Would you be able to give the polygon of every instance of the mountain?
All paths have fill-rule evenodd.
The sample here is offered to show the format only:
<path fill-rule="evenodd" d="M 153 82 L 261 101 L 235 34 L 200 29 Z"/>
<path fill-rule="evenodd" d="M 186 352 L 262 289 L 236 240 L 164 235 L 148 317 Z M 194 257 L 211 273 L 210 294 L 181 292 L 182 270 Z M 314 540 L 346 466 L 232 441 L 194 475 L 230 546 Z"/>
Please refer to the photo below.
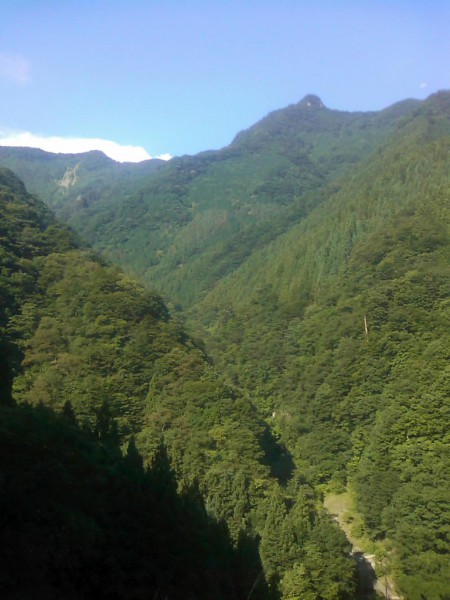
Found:
<path fill-rule="evenodd" d="M 449 433 L 449 354 L 450 206 L 449 201 L 450 93 L 437 93 L 410 113 L 375 153 L 357 165 L 304 220 L 253 254 L 237 271 L 222 280 L 193 310 L 191 318 L 202 324 L 207 345 L 219 368 L 239 386 L 250 391 L 255 402 L 292 453 L 299 470 L 320 486 L 332 482 L 335 487 L 349 482 L 365 519 L 366 534 L 385 542 L 400 591 L 408 598 L 445 598 L 449 588 L 450 558 L 449 518 L 450 476 Z"/>
<path fill-rule="evenodd" d="M 317 496 L 308 482 L 294 478 L 286 485 L 293 468 L 289 457 L 246 397 L 226 382 L 213 367 L 205 351 L 186 334 L 181 323 L 172 317 L 161 298 L 104 261 L 87 248 L 38 201 L 9 170 L 0 169 L 0 296 L 2 301 L 0 316 L 1 383 L 0 472 L 2 487 L 0 537 L 3 549 L 0 588 L 4 597 L 131 598 L 155 596 L 161 593 L 177 598 L 265 598 L 278 596 L 278 584 L 295 559 L 307 570 L 303 584 L 314 593 L 332 593 L 332 598 L 350 598 L 355 587 L 353 562 L 348 556 L 348 542 L 317 503 Z M 309 556 L 311 547 L 321 552 L 319 564 Z M 275 542 L 280 523 L 286 530 L 286 537 Z M 325 573 L 318 583 L 314 578 L 313 568 Z"/>
<path fill-rule="evenodd" d="M 119 165 L 98 153 L 67 157 L 64 164 L 61 155 L 49 155 L 44 152 L 0 147 L 0 163 L 13 169 L 22 177 L 30 190 L 41 195 L 63 221 L 69 224 L 106 257 L 164 294 L 174 303 L 186 307 L 197 301 L 225 275 L 235 270 L 251 253 L 305 217 L 322 198 L 317 192 L 376 149 L 403 118 L 418 104 L 414 101 L 405 101 L 377 113 L 349 113 L 325 108 L 317 97 L 308 96 L 297 104 L 272 113 L 248 130 L 240 133 L 227 148 L 174 159 L 163 165 L 156 161 L 133 165 Z M 54 164 L 53 173 L 49 178 L 49 164 Z"/>
<path fill-rule="evenodd" d="M 39 149 L 14 147 L 16 148 L 0 147 L 0 159 L 3 166 L 17 173 L 30 189 L 37 195 L 46 199 L 46 203 L 52 208 L 62 212 L 66 207 L 69 213 L 75 209 L 85 207 L 103 197 L 107 197 L 121 190 L 123 181 L 130 189 L 130 182 L 136 180 L 136 185 L 140 185 L 148 176 L 164 164 L 164 160 L 154 159 L 135 164 L 131 163 L 118 163 L 108 157 L 100 151 L 93 151 L 76 154 L 58 154 L 46 152 Z"/>
<path fill-rule="evenodd" d="M 448 599 L 450 565 L 449 510 L 450 485 L 448 336 L 449 322 L 450 208 L 449 204 L 450 92 L 438 92 L 423 102 L 405 101 L 377 113 L 348 113 L 327 109 L 316 95 L 272 114 L 241 134 L 224 150 L 175 159 L 138 178 L 130 165 L 129 180 L 119 178 L 110 196 L 98 179 L 98 195 L 91 203 L 75 202 L 76 186 L 51 203 L 58 214 L 109 259 L 163 294 L 186 320 L 191 338 L 152 291 L 155 339 L 168 334 L 166 345 L 135 334 L 149 308 L 128 278 L 104 264 L 99 277 L 89 274 L 97 268 L 67 270 L 77 282 L 67 285 L 54 276 L 67 269 L 51 263 L 44 303 L 45 314 L 62 297 L 63 312 L 56 330 L 79 332 L 82 339 L 71 346 L 73 366 L 58 379 L 52 353 L 45 355 L 45 344 L 54 333 L 37 329 L 32 310 L 10 320 L 8 331 L 24 340 L 30 358 L 12 379 L 15 399 L 49 401 L 55 380 L 58 399 L 73 389 L 80 417 L 88 419 L 91 402 L 98 410 L 108 398 L 122 439 L 133 434 L 144 457 L 155 454 L 161 432 L 181 487 L 197 482 L 210 513 L 225 521 L 235 544 L 242 532 L 258 543 L 269 591 L 283 598 L 354 598 L 353 576 L 343 541 L 317 503 L 324 494 L 349 490 L 363 519 L 352 524 L 356 536 L 371 540 L 381 573 L 391 573 L 404 600 Z M 106 394 L 90 395 L 90 384 L 106 376 Z M 99 295 L 122 292 L 113 297 L 96 309 Z M 17 149 L 4 149 L 4 160 L 16 160 Z M 144 354 L 153 360 L 152 366 L 140 363 Z M 91 329 L 103 331 L 98 345 Z M 77 296 L 80 280 L 89 286 Z M 136 389 L 140 399 L 129 403 Z"/>
<path fill-rule="evenodd" d="M 258 562 L 245 568 L 225 529 L 207 514 L 200 497 L 187 489 L 178 495 L 177 484 L 160 441 L 152 455 L 146 452 L 147 471 L 130 434 L 137 431 L 143 380 L 155 366 L 155 361 L 171 351 L 193 350 L 170 325 L 168 314 L 160 298 L 125 280 L 118 271 L 102 265 L 91 252 L 79 249 L 75 236 L 65 227 L 59 224 L 41 202 L 27 194 L 22 183 L 10 172 L 0 168 L 0 348 L 1 352 L 0 445 L 0 476 L 2 483 L 0 534 L 2 568 L 0 578 L 2 598 L 136 598 L 163 593 L 176 597 L 242 598 L 247 573 L 258 568 Z M 124 361 L 133 359 L 133 370 L 125 377 L 124 362 L 112 368 L 109 362 L 122 345 Z M 146 356 L 132 355 L 133 339 L 146 347 Z M 130 315 L 124 310 L 117 316 L 117 302 L 128 304 Z M 135 318 L 141 319 L 141 328 L 132 327 Z M 264 596 L 264 583 L 259 592 Z"/>

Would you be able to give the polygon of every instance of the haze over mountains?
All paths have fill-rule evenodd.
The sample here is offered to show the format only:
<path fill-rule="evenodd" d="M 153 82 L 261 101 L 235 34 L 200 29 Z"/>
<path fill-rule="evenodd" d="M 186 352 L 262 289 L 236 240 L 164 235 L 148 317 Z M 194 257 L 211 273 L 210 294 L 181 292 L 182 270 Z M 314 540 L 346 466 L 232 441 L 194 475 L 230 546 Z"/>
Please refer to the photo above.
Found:
<path fill-rule="evenodd" d="M 362 517 L 357 536 L 374 541 L 379 567 L 393 575 L 398 592 L 407 600 L 450 598 L 450 438 L 449 303 L 450 293 L 450 92 L 438 92 L 422 102 L 407 99 L 379 112 L 351 113 L 328 109 L 314 94 L 271 114 L 238 135 L 225 149 L 171 159 L 170 163 L 154 160 L 138 164 L 118 164 L 97 152 L 75 155 L 56 155 L 25 148 L 0 148 L 0 166 L 12 169 L 79 238 L 57 223 L 41 203 L 28 195 L 13 174 L 2 170 L 2 294 L 2 347 L 7 360 L 2 385 L 13 422 L 24 403 L 42 404 L 58 412 L 70 409 L 98 443 L 140 452 L 146 464 L 153 464 L 162 444 L 170 458 L 183 498 L 197 488 L 205 516 L 226 525 L 227 534 L 210 538 L 197 542 L 224 568 L 211 597 L 336 599 L 363 597 L 345 538 L 321 507 L 322 494 L 350 489 Z M 182 587 L 177 589 L 174 561 L 184 560 L 167 541 L 167 556 L 155 558 L 154 579 L 143 579 L 144 593 L 166 592 L 182 598 Z M 85 597 L 77 582 L 92 549 L 103 565 L 104 549 L 99 539 L 85 538 L 77 578 L 67 574 L 71 598 Z M 44 558 L 52 594 L 62 589 Z M 205 597 L 193 577 L 189 582 L 192 597 Z M 139 537 L 136 555 L 150 542 Z M 100 434 L 103 413 L 108 421 L 106 433 Z M 123 598 L 134 597 L 123 582 Z M 101 510 L 91 518 L 101 522 Z M 206 559 L 199 549 L 199 565 Z"/>

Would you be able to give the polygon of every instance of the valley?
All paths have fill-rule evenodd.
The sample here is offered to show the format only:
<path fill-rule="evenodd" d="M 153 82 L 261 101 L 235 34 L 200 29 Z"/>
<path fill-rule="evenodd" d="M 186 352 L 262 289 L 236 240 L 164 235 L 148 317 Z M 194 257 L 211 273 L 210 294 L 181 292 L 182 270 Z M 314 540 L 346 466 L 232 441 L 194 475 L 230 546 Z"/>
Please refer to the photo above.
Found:
<path fill-rule="evenodd" d="M 266 116 L 222 149 L 164 161 L 118 164 L 98 152 L 63 156 L 25 148 L 0 147 L 0 289 L 2 301 L 0 316 L 2 441 L 6 457 L 18 449 L 17 466 L 0 463 L 8 487 L 3 514 L 14 514 L 16 530 L 4 522 L 2 545 L 15 541 L 8 561 L 11 579 L 0 582 L 9 592 L 19 584 L 23 549 L 30 542 L 29 577 L 15 597 L 26 597 L 33 585 L 43 590 L 39 598 L 83 598 L 107 584 L 111 598 L 215 598 L 277 600 L 344 600 L 373 597 L 369 586 L 358 587 L 357 569 L 371 573 L 360 556 L 359 540 L 376 549 L 377 595 L 406 600 L 448 600 L 450 587 L 450 360 L 450 93 L 443 90 L 423 101 L 405 100 L 376 113 L 329 110 L 315 95 Z M 35 503 L 23 500 L 42 473 L 42 494 Z M 64 582 L 52 571 L 56 556 L 62 556 Z M 36 435 L 26 443 L 27 422 Z M 44 538 L 51 540 L 45 551 L 37 543 Z M 74 484 L 78 503 L 66 491 Z M 25 519 L 32 524 L 28 530 L 18 525 Z"/>

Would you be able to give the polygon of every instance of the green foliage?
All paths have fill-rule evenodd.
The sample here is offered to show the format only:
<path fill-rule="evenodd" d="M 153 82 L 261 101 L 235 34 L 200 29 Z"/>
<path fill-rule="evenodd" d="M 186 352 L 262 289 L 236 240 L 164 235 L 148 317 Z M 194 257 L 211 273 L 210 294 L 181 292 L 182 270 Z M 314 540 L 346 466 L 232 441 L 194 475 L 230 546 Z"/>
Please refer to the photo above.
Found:
<path fill-rule="evenodd" d="M 2 547 L 8 549 L 1 589 L 8 597 L 93 597 L 130 598 L 162 595 L 187 598 L 267 598 L 266 580 L 257 551 L 258 538 L 267 527 L 266 502 L 274 482 L 270 472 L 271 457 L 281 453 L 252 404 L 219 376 L 206 357 L 171 316 L 160 297 L 123 275 L 118 269 L 101 263 L 91 251 L 76 249 L 67 231 L 57 224 L 41 204 L 26 194 L 23 186 L 6 171 L 0 206 L 3 215 L 3 253 L 9 276 L 4 278 L 1 342 L 7 368 L 1 376 L 5 393 L 2 414 L 0 479 L 7 482 L 2 499 Z M 278 591 L 275 579 L 270 593 L 276 598 Z"/>
<path fill-rule="evenodd" d="M 248 390 L 292 454 L 301 473 L 316 485 L 331 481 L 339 487 L 352 480 L 366 524 L 374 537 L 388 537 L 394 548 L 391 558 L 401 592 L 407 597 L 446 597 L 443 591 L 448 585 L 448 505 L 442 497 L 450 497 L 448 447 L 448 389 L 450 222 L 448 159 L 450 149 L 448 93 L 435 96 L 405 119 L 394 136 L 335 189 L 304 220 L 251 255 L 233 275 L 223 279 L 191 313 L 191 319 L 206 336 L 208 348 L 218 364 L 236 384 Z M 294 585 L 299 585 L 307 569 L 300 561 L 282 581 L 283 592 L 295 596 Z"/>
<path fill-rule="evenodd" d="M 2 375 L 8 395 L 35 404 L 44 403 L 85 422 L 110 453 L 120 439 L 131 472 L 141 473 L 140 453 L 146 466 L 161 453 L 161 439 L 170 457 L 180 491 L 205 498 L 207 514 L 226 523 L 236 560 L 248 560 L 248 572 L 239 567 L 245 598 L 262 579 L 254 552 L 256 539 L 272 597 L 323 599 L 351 598 L 355 594 L 353 565 L 348 545 L 333 523 L 317 509 L 318 491 L 326 484 L 342 490 L 350 481 L 370 536 L 386 541 L 386 560 L 405 599 L 448 598 L 450 498 L 449 413 L 450 177 L 450 95 L 444 91 L 421 103 L 407 102 L 380 113 L 352 114 L 327 110 L 316 97 L 274 113 L 241 135 L 226 149 L 174 160 L 153 172 L 113 174 L 114 166 L 93 166 L 90 192 L 73 203 L 85 167 L 72 165 L 57 177 L 76 180 L 59 198 L 59 212 L 110 258 L 169 295 L 178 308 L 188 307 L 188 327 L 204 340 L 213 362 L 170 315 L 160 298 L 84 251 L 73 250 L 67 232 L 57 225 L 8 173 L 3 175 L 2 298 L 0 345 L 8 360 Z M 293 455 L 290 468 L 276 463 L 285 448 Z M 37 162 L 29 181 L 43 177 Z M 109 188 L 101 177 L 112 174 Z"/>
<path fill-rule="evenodd" d="M 349 557 L 350 545 L 342 531 L 333 523 L 328 515 L 318 514 L 314 508 L 312 490 L 304 484 L 294 488 L 292 496 L 287 500 L 276 486 L 268 502 L 267 516 L 261 540 L 261 555 L 268 581 L 273 586 L 278 584 L 283 598 L 337 599 L 353 598 L 355 591 L 356 573 L 354 561 Z"/>
<path fill-rule="evenodd" d="M 146 471 L 134 460 L 131 469 L 129 452 L 124 458 L 112 441 L 81 430 L 75 423 L 42 407 L 0 407 L 0 476 L 3 484 L 0 505 L 0 550 L 1 560 L 0 589 L 4 598 L 133 598 L 156 597 L 230 599 L 243 597 L 239 579 L 239 556 L 231 545 L 225 529 L 208 517 L 199 497 L 186 493 L 178 496 L 175 478 L 163 449 L 155 457 L 151 468 Z M 263 597 L 265 587 L 259 586 L 259 598 Z"/>
<path fill-rule="evenodd" d="M 40 194 L 65 222 L 71 225 L 89 242 L 111 260 L 184 307 L 190 306 L 205 295 L 224 276 L 235 271 L 253 251 L 268 243 L 306 216 L 324 197 L 317 193 L 378 147 L 398 122 L 417 105 L 413 101 L 401 103 L 379 113 L 350 113 L 335 111 L 302 101 L 297 104 L 270 114 L 248 130 L 240 133 L 230 146 L 218 151 L 205 152 L 193 157 L 176 158 L 163 165 L 160 161 L 123 165 L 117 164 L 97 152 L 70 156 L 50 155 L 37 150 L 0 148 L 0 163 L 16 170 L 32 191 Z"/>

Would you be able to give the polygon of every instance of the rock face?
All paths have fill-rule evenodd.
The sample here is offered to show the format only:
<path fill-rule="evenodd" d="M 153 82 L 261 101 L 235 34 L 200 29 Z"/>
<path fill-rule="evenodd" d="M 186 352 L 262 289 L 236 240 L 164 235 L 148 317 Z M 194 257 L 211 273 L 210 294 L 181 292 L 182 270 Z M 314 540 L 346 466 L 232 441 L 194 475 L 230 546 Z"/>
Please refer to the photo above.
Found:
<path fill-rule="evenodd" d="M 317 95 L 309 94 L 308 94 L 300 101 L 300 105 L 303 106 L 314 108 L 319 108 L 321 109 L 326 108 L 325 107 L 321 100 Z"/>
<path fill-rule="evenodd" d="M 67 190 L 75 185 L 77 181 L 77 172 L 79 168 L 80 164 L 76 164 L 74 168 L 68 166 L 64 175 L 62 179 L 57 182 L 59 186 Z"/>

